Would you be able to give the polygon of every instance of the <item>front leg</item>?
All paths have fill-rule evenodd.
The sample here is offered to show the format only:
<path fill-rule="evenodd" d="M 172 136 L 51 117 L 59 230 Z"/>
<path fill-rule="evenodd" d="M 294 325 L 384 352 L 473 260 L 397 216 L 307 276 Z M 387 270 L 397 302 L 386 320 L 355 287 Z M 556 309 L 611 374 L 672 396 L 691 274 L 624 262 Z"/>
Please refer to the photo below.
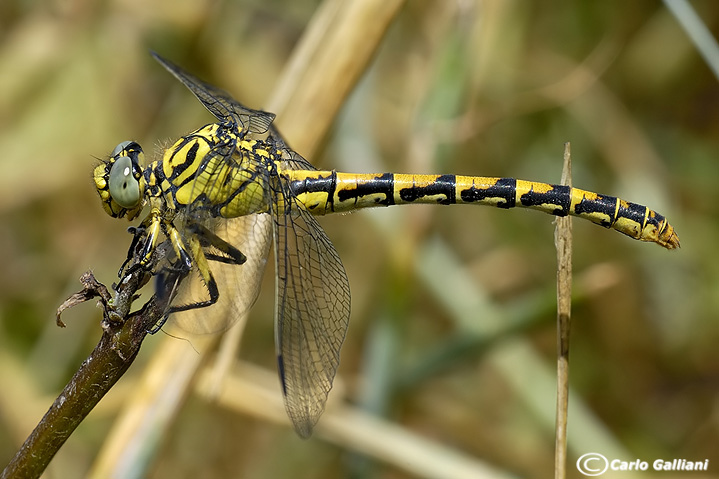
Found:
<path fill-rule="evenodd" d="M 128 232 L 132 234 L 133 238 L 130 247 L 128 248 L 127 257 L 121 266 L 118 272 L 118 277 L 122 277 L 126 267 L 135 257 L 138 247 L 140 247 L 141 241 L 145 236 L 145 227 L 141 225 L 137 227 L 129 227 Z M 127 272 L 132 272 L 136 269 L 131 267 Z"/>
<path fill-rule="evenodd" d="M 154 254 L 157 248 L 158 240 L 161 230 L 164 230 L 162 220 L 159 212 L 154 209 L 137 228 L 131 227 L 127 230 L 133 235 L 133 239 L 127 253 L 127 258 L 123 263 L 118 273 L 119 277 L 127 276 L 140 269 L 149 269 L 152 263 Z M 129 262 L 134 262 L 128 269 L 125 269 Z M 177 253 L 177 247 L 174 246 Z"/>

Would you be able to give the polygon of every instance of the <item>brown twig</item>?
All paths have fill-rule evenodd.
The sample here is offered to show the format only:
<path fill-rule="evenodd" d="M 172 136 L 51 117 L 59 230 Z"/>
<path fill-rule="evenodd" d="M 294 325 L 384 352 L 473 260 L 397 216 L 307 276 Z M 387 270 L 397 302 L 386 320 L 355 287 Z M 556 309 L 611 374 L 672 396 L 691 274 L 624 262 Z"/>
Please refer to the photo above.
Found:
<path fill-rule="evenodd" d="M 167 300 L 155 295 L 138 311 L 130 313 L 133 300 L 137 298 L 137 291 L 148 282 L 152 275 L 147 269 L 130 269 L 115 288 L 114 299 L 105 286 L 97 281 L 91 271 L 87 272 L 80 279 L 84 289 L 74 294 L 59 307 L 57 313 L 58 326 L 65 327 L 59 316 L 66 310 L 88 300 L 98 298 L 103 310 L 102 336 L 98 344 L 56 399 L 34 430 L 1 474 L 0 478 L 38 478 L 62 445 L 100 400 L 127 370 L 134 360 L 147 333 L 162 318 Z"/>

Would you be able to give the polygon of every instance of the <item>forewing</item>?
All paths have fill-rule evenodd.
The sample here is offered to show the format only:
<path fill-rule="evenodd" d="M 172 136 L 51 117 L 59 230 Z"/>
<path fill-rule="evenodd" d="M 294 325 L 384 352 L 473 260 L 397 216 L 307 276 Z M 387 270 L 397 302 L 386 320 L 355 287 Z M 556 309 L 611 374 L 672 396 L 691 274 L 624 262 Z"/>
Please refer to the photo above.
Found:
<path fill-rule="evenodd" d="M 240 104 L 227 92 L 203 81 L 171 62 L 163 58 L 155 52 L 151 52 L 152 56 L 190 90 L 213 115 L 221 121 L 233 121 L 244 130 L 253 133 L 262 134 L 267 132 L 275 117 L 273 113 L 248 108 Z"/>
<path fill-rule="evenodd" d="M 287 412 L 298 434 L 303 437 L 308 437 L 324 409 L 339 363 L 340 349 L 347 331 L 350 311 L 350 297 L 349 284 L 343 265 L 331 242 L 313 216 L 289 194 L 287 186 L 280 182 L 274 205 L 277 209 L 274 231 L 277 275 L 276 286 L 275 338 L 279 369 Z"/>

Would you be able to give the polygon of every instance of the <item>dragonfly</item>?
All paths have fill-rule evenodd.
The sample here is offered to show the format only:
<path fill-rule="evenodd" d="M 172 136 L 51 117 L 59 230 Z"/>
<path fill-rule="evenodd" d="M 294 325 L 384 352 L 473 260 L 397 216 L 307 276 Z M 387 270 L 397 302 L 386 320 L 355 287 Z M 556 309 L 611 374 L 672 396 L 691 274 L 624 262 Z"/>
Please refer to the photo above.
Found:
<path fill-rule="evenodd" d="M 308 437 L 323 412 L 337 369 L 350 315 L 350 284 L 338 253 L 315 217 L 364 208 L 419 203 L 488 205 L 506 209 L 520 206 L 559 216 L 572 215 L 615 230 L 637 240 L 656 243 L 667 249 L 679 248 L 678 236 L 665 217 L 642 205 L 572 187 L 518 179 L 472 176 L 381 173 L 359 174 L 318 169 L 290 148 L 273 124 L 275 114 L 243 106 L 228 93 L 201 80 L 152 51 L 153 57 L 192 92 L 216 120 L 183 136 L 163 152 L 162 158 L 145 165 L 143 149 L 136 141 L 123 141 L 95 168 L 93 177 L 104 211 L 112 217 L 134 220 L 146 207 L 149 211 L 135 231 L 134 245 L 140 249 L 136 267 L 152 268 L 153 256 L 161 243 L 173 254 L 171 269 L 192 275 L 199 288 L 185 301 L 174 296 L 157 329 L 169 318 L 192 312 L 191 321 L 201 322 L 209 308 L 223 304 L 230 321 L 244 315 L 255 301 L 271 243 L 274 249 L 275 275 L 275 342 L 278 370 L 286 411 L 298 435 Z"/>

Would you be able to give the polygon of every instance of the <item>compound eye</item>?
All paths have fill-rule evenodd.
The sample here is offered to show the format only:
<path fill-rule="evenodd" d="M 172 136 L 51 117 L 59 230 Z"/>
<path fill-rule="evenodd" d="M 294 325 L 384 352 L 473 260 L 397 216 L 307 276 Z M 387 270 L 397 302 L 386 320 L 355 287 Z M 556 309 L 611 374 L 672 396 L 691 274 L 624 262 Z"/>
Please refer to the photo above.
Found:
<path fill-rule="evenodd" d="M 110 156 L 110 157 L 114 157 L 118 155 L 127 147 L 134 142 L 130 141 L 123 141 L 115 147 Z"/>
<path fill-rule="evenodd" d="M 129 209 L 138 205 L 140 201 L 140 190 L 138 181 L 133 177 L 133 167 L 131 159 L 125 155 L 116 159 L 110 170 L 109 180 L 109 191 L 114 201 L 122 207 Z"/>

